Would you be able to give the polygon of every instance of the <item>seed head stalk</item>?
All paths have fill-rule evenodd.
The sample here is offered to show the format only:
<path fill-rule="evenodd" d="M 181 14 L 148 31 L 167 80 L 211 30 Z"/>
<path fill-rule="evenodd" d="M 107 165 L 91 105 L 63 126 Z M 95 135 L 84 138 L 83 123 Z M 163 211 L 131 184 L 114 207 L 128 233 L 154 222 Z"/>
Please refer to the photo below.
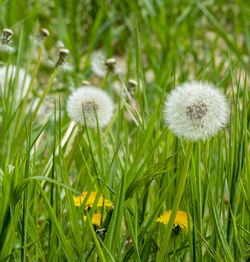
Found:
<path fill-rule="evenodd" d="M 166 231 L 161 242 L 160 249 L 157 255 L 156 262 L 161 262 L 165 261 L 164 258 L 165 254 L 168 252 L 169 246 L 169 242 L 174 223 L 180 203 L 185 185 L 186 179 L 188 174 L 188 170 L 190 162 L 193 149 L 193 145 L 194 143 L 190 141 L 191 142 L 188 142 L 185 159 L 184 166 L 181 175 L 179 179 L 176 196 L 174 200 L 173 206 L 170 218 L 168 225 L 167 223 Z"/>

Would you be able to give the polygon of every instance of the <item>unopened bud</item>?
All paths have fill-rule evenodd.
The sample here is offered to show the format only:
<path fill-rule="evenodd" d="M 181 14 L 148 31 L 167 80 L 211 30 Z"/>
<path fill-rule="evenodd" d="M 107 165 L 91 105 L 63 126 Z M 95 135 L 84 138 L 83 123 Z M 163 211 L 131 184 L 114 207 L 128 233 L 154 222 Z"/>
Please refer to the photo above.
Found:
<path fill-rule="evenodd" d="M 106 65 L 109 71 L 114 71 L 116 63 L 116 59 L 114 58 L 110 58 L 105 61 L 105 65 Z"/>
<path fill-rule="evenodd" d="M 65 63 L 66 62 L 66 58 L 69 53 L 69 50 L 64 48 L 63 48 L 61 49 L 60 49 L 59 53 L 59 57 L 57 63 L 56 62 L 56 67 Z"/>
<path fill-rule="evenodd" d="M 10 29 L 4 29 L 1 36 L 0 40 L 3 45 L 5 44 L 8 45 L 11 43 L 11 38 L 13 34 L 13 31 Z"/>

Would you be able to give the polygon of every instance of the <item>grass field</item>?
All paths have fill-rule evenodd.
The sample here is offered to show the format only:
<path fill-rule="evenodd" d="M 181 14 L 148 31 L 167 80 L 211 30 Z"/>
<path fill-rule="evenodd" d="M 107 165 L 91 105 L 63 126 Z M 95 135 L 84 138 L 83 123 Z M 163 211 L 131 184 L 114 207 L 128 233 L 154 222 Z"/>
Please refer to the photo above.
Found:
<path fill-rule="evenodd" d="M 146 261 L 250 261 L 250 183 L 249 140 L 250 4 L 247 0 L 217 1 L 140 0 L 136 1 L 86 0 L 33 0 L 0 0 L 0 11 L 0 123 L 0 261 Z M 230 111 L 226 126 L 212 137 L 192 142 L 175 135 L 164 120 L 164 104 L 170 92 L 182 83 L 193 80 L 211 82 L 225 94 Z M 89 122 L 83 111 L 81 124 L 71 120 L 67 111 L 67 99 L 74 90 L 85 85 L 95 86 L 107 92 L 114 102 L 113 115 L 103 126 L 94 105 L 94 129 Z M 187 213 L 185 226 L 176 220 L 174 214 L 178 209 Z M 165 212 L 172 209 L 172 215 L 167 225 L 156 220 Z M 103 60 L 115 57 L 115 70 L 111 59 L 108 67 Z"/>

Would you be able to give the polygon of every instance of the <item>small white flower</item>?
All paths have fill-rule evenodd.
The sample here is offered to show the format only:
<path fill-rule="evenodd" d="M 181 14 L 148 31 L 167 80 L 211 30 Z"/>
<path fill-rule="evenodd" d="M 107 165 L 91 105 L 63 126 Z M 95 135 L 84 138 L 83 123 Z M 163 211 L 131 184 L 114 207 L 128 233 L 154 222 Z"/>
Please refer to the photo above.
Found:
<path fill-rule="evenodd" d="M 68 99 L 67 104 L 67 111 L 70 118 L 75 121 L 83 125 L 84 123 L 84 114 L 85 116 L 87 125 L 90 127 L 97 127 L 96 117 L 98 118 L 98 122 L 100 127 L 106 126 L 110 121 L 113 115 L 114 107 L 113 101 L 109 95 L 105 91 L 93 86 L 85 86 L 80 88 L 79 88 L 74 91 L 73 92 Z"/>
<path fill-rule="evenodd" d="M 93 71 L 97 76 L 101 77 L 105 77 L 107 70 L 105 63 L 105 57 L 102 51 L 99 50 L 92 53 L 90 58 L 91 62 L 91 67 Z"/>
<path fill-rule="evenodd" d="M 10 88 L 14 85 L 16 74 L 17 69 L 16 66 L 12 65 L 7 66 L 9 67 L 5 66 L 0 68 L 0 86 L 2 93 L 4 92 L 5 88 Z M 28 75 L 24 69 L 20 68 L 19 71 L 17 86 L 16 91 L 16 98 L 19 99 L 24 97 L 28 89 L 29 85 L 31 81 L 31 77 Z"/>
<path fill-rule="evenodd" d="M 169 95 L 165 103 L 164 114 L 165 120 L 172 132 L 178 136 L 186 139 L 195 141 L 199 139 L 205 140 L 207 137 L 215 135 L 220 129 L 224 127 L 227 122 L 229 113 L 229 107 L 223 92 L 212 84 L 207 82 L 191 81 L 193 82 L 188 82 L 176 87 Z"/>

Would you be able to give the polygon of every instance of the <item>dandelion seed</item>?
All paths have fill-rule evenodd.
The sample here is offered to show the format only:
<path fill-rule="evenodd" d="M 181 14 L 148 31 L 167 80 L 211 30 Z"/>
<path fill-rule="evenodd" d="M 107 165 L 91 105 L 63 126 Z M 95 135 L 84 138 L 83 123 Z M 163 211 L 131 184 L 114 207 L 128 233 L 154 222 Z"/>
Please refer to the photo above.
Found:
<path fill-rule="evenodd" d="M 104 221 L 106 217 L 107 216 L 103 214 L 103 216 L 101 213 L 97 212 L 98 213 L 94 213 L 92 218 L 91 223 L 96 226 L 101 226 L 102 222 Z M 85 216 L 83 218 L 85 222 L 87 220 L 87 216 Z M 102 218 L 102 221 L 101 220 Z"/>
<path fill-rule="evenodd" d="M 96 116 L 100 127 L 106 126 L 110 121 L 113 115 L 114 105 L 112 100 L 110 96 L 104 91 L 98 88 L 91 86 L 85 86 L 75 90 L 68 99 L 67 104 L 67 111 L 70 118 L 75 121 L 82 125 L 85 123 L 84 118 L 85 115 L 86 122 L 89 127 L 96 127 L 97 125 Z"/>
<path fill-rule="evenodd" d="M 188 140 L 197 141 L 195 140 L 201 139 L 205 140 L 207 137 L 215 135 L 218 131 L 226 125 L 229 113 L 229 107 L 225 97 L 221 90 L 215 87 L 211 83 L 205 82 L 191 81 L 193 82 L 188 82 L 176 87 L 169 95 L 165 104 L 164 114 L 165 120 L 168 125 L 170 130 L 175 134 Z"/>
<path fill-rule="evenodd" d="M 14 83 L 16 75 L 17 70 L 16 66 L 12 65 L 10 65 L 7 67 L 5 66 L 0 68 L 0 84 L 2 92 L 3 93 L 5 89 L 5 85 L 7 89 L 14 85 Z M 18 80 L 17 84 L 16 95 L 17 99 L 23 98 L 25 95 L 28 89 L 29 85 L 31 81 L 31 77 L 27 74 L 25 70 L 21 68 L 19 68 Z M 6 78 L 6 83 L 5 81 Z M 6 75 L 7 73 L 7 77 Z"/>
<path fill-rule="evenodd" d="M 85 205 L 85 210 L 89 209 L 89 208 L 93 207 L 94 204 L 96 199 L 97 193 L 98 192 L 91 192 L 89 195 Z M 106 207 L 110 207 L 114 204 L 112 202 L 108 200 L 104 200 L 102 193 L 97 201 L 97 207 L 102 207 L 102 206 Z M 77 197 L 73 196 L 74 204 L 76 206 L 81 206 L 88 194 L 88 192 L 82 192 L 82 195 Z"/>
<path fill-rule="evenodd" d="M 179 230 L 177 229 L 181 228 L 185 230 L 188 231 L 188 222 L 187 213 L 183 211 L 179 210 L 178 209 L 174 224 L 174 230 Z M 156 222 L 159 222 L 164 224 L 168 224 L 171 214 L 172 211 L 170 210 L 165 212 L 160 217 L 156 219 Z"/>

